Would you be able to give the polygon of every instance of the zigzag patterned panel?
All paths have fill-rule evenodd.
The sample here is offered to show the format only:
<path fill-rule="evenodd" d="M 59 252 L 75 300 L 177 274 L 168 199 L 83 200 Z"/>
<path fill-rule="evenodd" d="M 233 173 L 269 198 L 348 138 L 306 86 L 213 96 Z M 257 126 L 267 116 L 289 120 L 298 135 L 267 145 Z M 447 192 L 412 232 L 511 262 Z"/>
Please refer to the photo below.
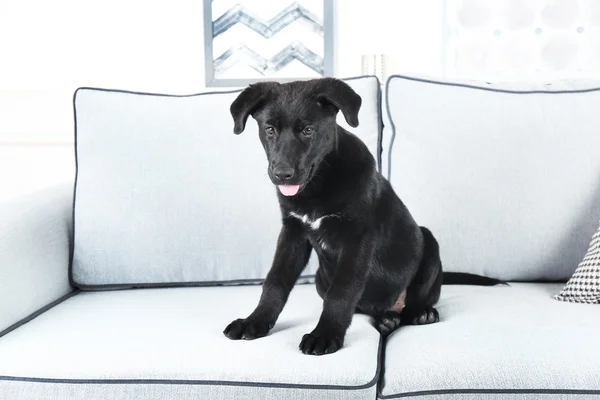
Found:
<path fill-rule="evenodd" d="M 322 37 L 323 33 L 322 21 L 314 14 L 296 2 L 294 2 L 284 9 L 277 15 L 267 22 L 262 21 L 258 18 L 253 16 L 251 12 L 239 4 L 237 4 L 216 20 L 213 24 L 213 37 L 216 37 L 238 23 L 242 23 L 268 39 L 298 19 L 303 18 L 311 25 L 315 32 L 318 32 Z"/>
<path fill-rule="evenodd" d="M 293 79 L 317 77 L 325 75 L 325 3 L 331 0 L 307 0 L 290 2 L 280 1 L 250 0 L 232 2 L 232 0 L 212 0 L 212 68 L 213 78 L 217 80 L 264 79 L 270 78 Z"/>
<path fill-rule="evenodd" d="M 271 75 L 285 67 L 294 60 L 298 60 L 323 76 L 323 59 L 299 42 L 293 42 L 270 59 L 266 59 L 251 49 L 244 45 L 240 45 L 227 51 L 215 60 L 214 65 L 216 74 L 219 75 L 238 62 L 244 62 L 262 75 Z"/>

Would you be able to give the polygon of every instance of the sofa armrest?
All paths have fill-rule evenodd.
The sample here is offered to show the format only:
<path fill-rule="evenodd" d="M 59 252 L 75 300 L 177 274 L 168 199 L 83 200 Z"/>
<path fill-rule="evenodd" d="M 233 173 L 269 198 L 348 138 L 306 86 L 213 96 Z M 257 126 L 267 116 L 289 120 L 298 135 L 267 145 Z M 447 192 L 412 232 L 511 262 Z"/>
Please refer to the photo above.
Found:
<path fill-rule="evenodd" d="M 41 191 L 4 203 L 0 203 L 0 337 L 35 315 L 43 309 L 69 295 L 73 290 L 69 283 L 68 271 L 73 234 L 72 224 L 73 196 L 72 185 L 61 185 Z"/>

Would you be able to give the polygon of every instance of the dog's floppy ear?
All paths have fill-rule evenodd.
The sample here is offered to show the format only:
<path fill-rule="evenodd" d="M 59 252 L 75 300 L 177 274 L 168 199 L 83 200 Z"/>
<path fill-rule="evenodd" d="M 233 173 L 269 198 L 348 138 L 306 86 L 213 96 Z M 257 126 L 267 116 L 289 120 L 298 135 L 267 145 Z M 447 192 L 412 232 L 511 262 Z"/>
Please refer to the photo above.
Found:
<path fill-rule="evenodd" d="M 316 96 L 334 105 L 337 109 L 342 111 L 346 121 L 351 127 L 357 127 L 359 124 L 358 115 L 362 102 L 361 97 L 346 83 L 338 79 L 332 78 L 325 78 L 320 79 L 319 92 Z"/>
<path fill-rule="evenodd" d="M 277 85 L 277 83 L 271 82 L 261 82 L 252 84 L 242 91 L 230 106 L 230 111 L 234 121 L 234 134 L 241 134 L 244 130 L 248 117 L 261 106 L 268 97 L 273 85 Z"/>

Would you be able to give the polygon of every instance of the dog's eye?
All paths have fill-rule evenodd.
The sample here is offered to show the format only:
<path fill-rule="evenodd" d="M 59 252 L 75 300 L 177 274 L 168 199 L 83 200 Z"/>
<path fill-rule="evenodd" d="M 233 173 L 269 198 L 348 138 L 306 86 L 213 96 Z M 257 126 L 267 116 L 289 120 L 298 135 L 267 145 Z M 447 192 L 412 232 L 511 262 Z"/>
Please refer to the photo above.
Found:
<path fill-rule="evenodd" d="M 303 135 L 307 136 L 311 136 L 314 132 L 314 129 L 311 127 L 305 127 L 303 131 Z"/>
<path fill-rule="evenodd" d="M 275 134 L 275 130 L 274 127 L 270 126 L 269 126 L 265 128 L 265 133 L 266 131 L 267 135 L 271 136 Z"/>

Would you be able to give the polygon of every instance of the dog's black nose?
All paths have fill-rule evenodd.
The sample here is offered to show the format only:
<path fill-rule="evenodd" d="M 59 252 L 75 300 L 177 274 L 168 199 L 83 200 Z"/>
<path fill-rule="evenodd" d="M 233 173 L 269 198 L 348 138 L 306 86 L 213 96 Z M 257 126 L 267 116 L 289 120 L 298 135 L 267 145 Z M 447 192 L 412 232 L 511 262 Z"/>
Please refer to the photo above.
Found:
<path fill-rule="evenodd" d="M 290 179 L 294 176 L 294 169 L 289 167 L 274 167 L 273 170 L 273 175 L 277 180 L 286 181 Z"/>

